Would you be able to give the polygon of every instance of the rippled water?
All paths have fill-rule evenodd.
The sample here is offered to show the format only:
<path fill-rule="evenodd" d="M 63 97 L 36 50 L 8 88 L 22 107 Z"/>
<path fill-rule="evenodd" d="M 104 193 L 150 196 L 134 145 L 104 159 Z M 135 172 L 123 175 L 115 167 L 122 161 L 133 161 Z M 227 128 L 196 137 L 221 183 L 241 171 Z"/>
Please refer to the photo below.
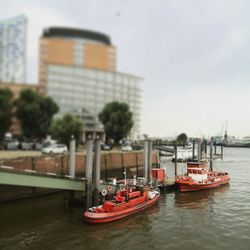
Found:
<path fill-rule="evenodd" d="M 63 194 L 58 194 L 31 200 L 26 200 L 0 205 L 0 249 L 109 249 L 227 249 L 250 249 L 250 193 L 249 189 L 250 165 L 250 149 L 239 149 L 225 148 L 224 153 L 224 161 L 218 160 L 213 164 L 215 168 L 229 171 L 231 176 L 231 184 L 213 190 L 190 193 L 180 193 L 176 191 L 162 192 L 159 204 L 137 215 L 112 223 L 104 225 L 89 225 L 83 222 L 81 217 L 82 211 L 79 207 L 69 208 L 63 200 Z M 179 165 L 179 172 L 183 171 L 183 166 Z"/>

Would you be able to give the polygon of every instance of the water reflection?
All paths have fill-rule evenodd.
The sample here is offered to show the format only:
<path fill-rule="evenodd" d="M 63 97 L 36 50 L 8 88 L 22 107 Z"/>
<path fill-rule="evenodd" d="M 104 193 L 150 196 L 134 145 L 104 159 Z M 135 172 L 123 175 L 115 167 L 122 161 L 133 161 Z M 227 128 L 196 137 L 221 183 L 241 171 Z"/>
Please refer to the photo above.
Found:
<path fill-rule="evenodd" d="M 87 224 L 91 229 L 94 228 L 94 231 L 98 226 L 98 229 L 101 229 L 102 227 L 106 230 L 110 228 L 115 229 L 119 229 L 141 227 L 142 224 L 150 224 L 152 215 L 156 215 L 159 213 L 160 209 L 160 206 L 158 201 L 155 205 L 145 210 L 140 211 L 140 212 L 123 219 L 117 221 L 111 222 L 113 223 L 101 224 L 96 225 L 94 224 Z M 85 224 L 86 224 L 86 222 L 82 222 Z"/>
<path fill-rule="evenodd" d="M 175 194 L 175 205 L 179 207 L 183 207 L 192 209 L 195 208 L 201 208 L 208 204 L 208 200 L 211 204 L 214 200 L 215 196 L 217 197 L 217 196 L 221 195 L 229 190 L 230 185 L 228 184 L 226 185 L 224 185 L 215 189 L 206 190 L 194 192 L 183 192 L 185 193 L 177 192 Z"/>

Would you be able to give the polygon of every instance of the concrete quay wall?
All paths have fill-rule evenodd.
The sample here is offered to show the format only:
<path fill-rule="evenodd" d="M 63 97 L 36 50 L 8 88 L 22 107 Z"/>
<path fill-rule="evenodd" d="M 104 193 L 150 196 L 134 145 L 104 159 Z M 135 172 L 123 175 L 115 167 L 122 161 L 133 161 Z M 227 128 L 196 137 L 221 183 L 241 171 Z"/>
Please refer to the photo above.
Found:
<path fill-rule="evenodd" d="M 55 173 L 61 175 L 68 174 L 68 155 L 62 156 L 61 155 L 55 156 L 51 156 L 43 155 L 45 156 L 31 157 L 22 157 L 14 159 L 0 159 L 0 165 L 6 166 L 10 166 L 17 170 L 26 170 L 24 169 L 35 170 L 44 173 L 48 172 Z M 143 152 L 128 152 L 124 153 L 116 152 L 109 152 L 107 153 L 102 153 L 101 158 L 101 171 L 109 171 L 121 169 L 125 167 L 129 168 L 142 167 L 144 163 L 144 156 Z M 85 171 L 86 155 L 82 154 L 76 154 L 76 174 L 80 176 L 84 175 Z M 157 155 L 154 151 L 153 154 L 152 161 L 155 166 L 158 162 Z"/>
<path fill-rule="evenodd" d="M 119 179 L 123 178 L 124 166 L 127 170 L 127 176 L 132 178 L 134 174 L 135 175 L 142 176 L 143 172 L 144 158 L 143 152 L 108 152 L 102 153 L 101 158 L 101 179 L 105 179 L 115 177 Z M 62 156 L 48 156 L 44 156 L 32 157 L 22 157 L 14 159 L 4 159 L 0 160 L 0 165 L 5 166 L 10 166 L 17 170 L 23 171 L 27 169 L 32 170 L 43 173 L 49 172 L 51 173 L 55 173 L 59 175 L 69 175 L 68 164 L 68 155 Z M 38 195 L 52 191 L 53 190 L 43 189 L 22 187 L 12 186 L 6 186 L 0 185 L 0 201 L 15 199 L 26 197 L 34 196 Z M 85 171 L 86 155 L 82 154 L 76 154 L 76 176 L 85 177 Z M 157 154 L 153 152 L 152 160 L 153 166 L 156 166 L 158 162 Z"/>

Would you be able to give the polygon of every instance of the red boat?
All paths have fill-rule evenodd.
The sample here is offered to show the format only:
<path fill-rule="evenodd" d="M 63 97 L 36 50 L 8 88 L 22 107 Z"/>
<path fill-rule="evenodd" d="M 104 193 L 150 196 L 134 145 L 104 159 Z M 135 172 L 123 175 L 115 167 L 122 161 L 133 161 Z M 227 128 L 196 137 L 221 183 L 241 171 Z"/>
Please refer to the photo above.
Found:
<path fill-rule="evenodd" d="M 230 179 L 230 175 L 226 172 L 218 171 L 209 171 L 207 168 L 207 164 L 202 162 L 203 163 L 188 163 L 187 168 L 187 175 L 183 176 L 177 176 L 175 182 L 181 192 L 194 191 L 198 191 L 217 187 L 229 183 Z"/>
<path fill-rule="evenodd" d="M 156 190 L 145 188 L 133 187 L 126 190 L 122 190 L 117 192 L 114 200 L 110 201 L 105 201 L 102 205 L 97 207 L 93 207 L 85 211 L 84 216 L 83 214 L 85 220 L 90 223 L 105 223 L 114 221 L 123 218 L 141 211 L 155 204 L 160 197 L 160 193 Z"/>

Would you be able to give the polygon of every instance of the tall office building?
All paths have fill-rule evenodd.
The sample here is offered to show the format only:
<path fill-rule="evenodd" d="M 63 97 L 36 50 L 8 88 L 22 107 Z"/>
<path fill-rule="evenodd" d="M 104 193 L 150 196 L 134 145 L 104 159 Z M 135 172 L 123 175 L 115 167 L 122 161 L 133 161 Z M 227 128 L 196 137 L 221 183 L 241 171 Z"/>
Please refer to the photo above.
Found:
<path fill-rule="evenodd" d="M 0 82 L 4 82 L 21 83 L 25 82 L 26 54 L 26 35 L 27 19 L 24 15 L 20 15 L 20 16 L 7 20 L 0 22 Z"/>
<path fill-rule="evenodd" d="M 68 113 L 74 114 L 82 119 L 84 125 L 85 137 L 89 133 L 103 133 L 103 127 L 98 119 L 98 115 L 105 105 L 107 103 L 114 100 L 127 103 L 132 111 L 134 124 L 130 137 L 136 139 L 139 134 L 140 108 L 140 85 L 141 78 L 128 74 L 121 73 L 116 71 L 116 49 L 111 43 L 110 38 L 106 35 L 97 32 L 68 28 L 64 28 L 52 27 L 54 28 L 45 29 L 40 40 L 40 57 L 39 80 L 40 84 L 44 87 L 48 95 L 56 101 L 60 108 L 59 116 Z"/>

